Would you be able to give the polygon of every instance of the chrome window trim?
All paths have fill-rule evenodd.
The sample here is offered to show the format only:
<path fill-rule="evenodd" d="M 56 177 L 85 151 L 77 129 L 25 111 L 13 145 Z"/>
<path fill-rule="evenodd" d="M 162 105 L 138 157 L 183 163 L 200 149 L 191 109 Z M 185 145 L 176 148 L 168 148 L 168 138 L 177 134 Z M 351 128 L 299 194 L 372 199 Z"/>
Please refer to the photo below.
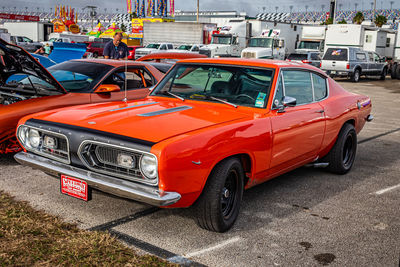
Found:
<path fill-rule="evenodd" d="M 36 127 L 24 124 L 22 124 L 18 126 L 17 131 L 17 137 L 18 141 L 22 144 L 24 144 L 19 138 L 19 132 L 21 127 L 25 127 L 37 130 L 37 131 L 46 133 L 65 138 L 65 139 L 67 143 L 67 155 L 68 159 L 66 160 L 60 158 L 49 154 L 45 153 L 32 149 L 28 149 L 28 148 L 24 146 L 24 149 L 33 153 L 64 163 L 69 164 L 71 163 L 70 156 L 70 150 L 69 141 L 66 135 L 59 133 L 43 129 L 43 128 Z"/>
<path fill-rule="evenodd" d="M 278 86 L 278 82 L 281 75 L 282 78 L 283 96 L 287 96 L 286 95 L 284 80 L 282 71 L 307 71 L 310 73 L 311 77 L 313 96 L 314 96 L 314 87 L 311 74 L 315 74 L 326 80 L 325 81 L 327 93 L 325 97 L 317 101 L 316 102 L 314 97 L 313 97 L 314 101 L 307 103 L 296 105 L 295 107 L 309 104 L 316 103 L 326 100 L 330 95 L 330 91 L 328 79 L 330 77 L 327 77 L 320 73 L 316 71 L 308 69 L 304 69 L 297 67 L 287 67 L 285 68 L 280 68 L 279 70 L 277 82 L 275 87 L 274 94 L 270 108 L 270 110 L 277 110 L 280 108 L 275 108 L 274 109 L 273 104 Z"/>
<path fill-rule="evenodd" d="M 83 141 L 82 141 L 78 149 L 77 153 L 79 158 L 84 165 L 89 169 L 95 172 L 101 173 L 109 175 L 131 181 L 136 181 L 145 184 L 153 186 L 158 186 L 159 181 L 158 166 L 159 168 L 158 160 L 157 156 L 151 153 L 136 149 L 124 147 L 122 146 L 110 144 L 102 142 L 89 140 L 85 140 Z M 106 146 L 116 148 L 123 151 L 123 150 L 135 152 L 141 154 L 138 165 L 139 165 L 139 170 L 141 174 L 146 178 L 142 179 L 132 176 L 119 174 L 117 173 L 107 171 L 100 169 L 92 168 L 81 155 L 82 150 L 84 146 L 84 145 L 88 144 L 89 143 Z M 141 172 L 140 165 L 141 159 L 144 154 L 151 155 L 149 156 L 154 156 L 156 159 L 157 169 L 157 173 L 156 177 L 155 182 L 149 182 L 145 180 L 149 179 Z"/>

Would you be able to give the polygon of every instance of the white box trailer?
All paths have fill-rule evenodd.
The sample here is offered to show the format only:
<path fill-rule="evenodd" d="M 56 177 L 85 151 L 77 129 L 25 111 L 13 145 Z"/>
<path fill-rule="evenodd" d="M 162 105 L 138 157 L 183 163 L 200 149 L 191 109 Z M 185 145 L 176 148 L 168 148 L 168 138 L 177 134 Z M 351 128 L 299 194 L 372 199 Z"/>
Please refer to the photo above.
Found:
<path fill-rule="evenodd" d="M 210 23 L 181 22 L 180 22 L 143 22 L 143 44 L 146 45 L 153 43 L 171 43 L 175 45 L 188 44 L 207 44 L 209 36 L 217 28 L 216 24 Z"/>
<path fill-rule="evenodd" d="M 324 53 L 330 47 L 354 47 L 368 51 L 375 52 L 383 57 L 385 54 L 387 30 L 375 27 L 363 25 L 355 24 L 333 24 L 328 26 L 326 33 Z"/>
<path fill-rule="evenodd" d="M 53 25 L 49 23 L 41 22 L 4 22 L 4 23 L 3 27 L 7 29 L 9 33 L 13 36 L 23 36 L 27 37 L 31 39 L 35 42 L 39 42 L 44 41 L 46 40 L 48 35 L 53 31 Z"/>
<path fill-rule="evenodd" d="M 5 41 L 9 43 L 10 43 L 11 39 L 11 35 L 9 34 L 7 29 L 1 28 L 0 29 L 0 38 Z"/>
<path fill-rule="evenodd" d="M 389 68 L 392 79 L 396 79 L 394 78 L 400 79 L 400 29 L 399 29 L 394 33 L 395 35 L 395 41 L 393 47 L 393 55 L 392 60 L 389 61 Z"/>
<path fill-rule="evenodd" d="M 324 47 L 326 31 L 327 27 L 325 26 L 302 26 L 301 37 L 297 46 L 296 51 L 297 52 L 322 52 L 324 51 Z"/>

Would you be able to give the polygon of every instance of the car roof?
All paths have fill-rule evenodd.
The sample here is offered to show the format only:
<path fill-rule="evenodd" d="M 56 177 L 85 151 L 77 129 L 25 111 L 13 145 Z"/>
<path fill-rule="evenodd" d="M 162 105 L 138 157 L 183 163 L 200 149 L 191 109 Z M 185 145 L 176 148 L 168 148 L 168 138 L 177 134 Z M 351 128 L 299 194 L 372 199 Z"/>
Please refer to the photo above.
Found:
<path fill-rule="evenodd" d="M 114 67 L 118 67 L 125 66 L 126 63 L 129 66 L 138 66 L 149 65 L 145 62 L 140 62 L 128 60 L 122 60 L 104 59 L 75 59 L 77 60 L 72 60 L 75 61 L 86 62 L 102 64 L 109 65 Z"/>
<path fill-rule="evenodd" d="M 195 59 L 187 59 L 181 60 L 177 63 L 190 63 L 213 64 L 246 66 L 253 67 L 258 67 L 273 68 L 277 69 L 282 68 L 300 68 L 312 70 L 317 71 L 321 73 L 325 73 L 318 69 L 308 64 L 299 63 L 287 61 L 267 59 L 255 59 L 233 58 L 199 58 Z"/>

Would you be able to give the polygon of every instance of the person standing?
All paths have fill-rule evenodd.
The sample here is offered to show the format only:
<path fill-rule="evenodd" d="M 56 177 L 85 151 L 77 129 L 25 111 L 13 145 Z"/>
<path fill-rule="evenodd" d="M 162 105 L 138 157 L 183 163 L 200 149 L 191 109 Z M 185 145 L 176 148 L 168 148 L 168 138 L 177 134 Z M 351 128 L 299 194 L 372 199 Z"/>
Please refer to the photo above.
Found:
<path fill-rule="evenodd" d="M 126 60 L 129 54 L 129 51 L 127 45 L 121 41 L 123 36 L 122 37 L 122 32 L 116 32 L 112 41 L 109 42 L 105 45 L 103 53 L 105 59 Z"/>

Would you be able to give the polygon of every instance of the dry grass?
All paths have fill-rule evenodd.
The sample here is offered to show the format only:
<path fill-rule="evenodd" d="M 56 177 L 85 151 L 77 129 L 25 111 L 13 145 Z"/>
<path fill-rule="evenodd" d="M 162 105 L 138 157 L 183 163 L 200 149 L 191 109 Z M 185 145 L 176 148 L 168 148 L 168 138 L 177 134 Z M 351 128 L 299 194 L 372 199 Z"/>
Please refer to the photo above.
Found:
<path fill-rule="evenodd" d="M 75 225 L 62 222 L 59 218 L 47 214 L 41 211 L 37 211 L 24 202 L 20 202 L 15 200 L 7 194 L 0 191 L 0 266 L 18 265 L 19 266 L 85 266 L 172 266 L 171 264 L 156 257 L 148 255 L 140 256 L 107 233 L 101 232 L 91 232 L 79 229 Z"/>

